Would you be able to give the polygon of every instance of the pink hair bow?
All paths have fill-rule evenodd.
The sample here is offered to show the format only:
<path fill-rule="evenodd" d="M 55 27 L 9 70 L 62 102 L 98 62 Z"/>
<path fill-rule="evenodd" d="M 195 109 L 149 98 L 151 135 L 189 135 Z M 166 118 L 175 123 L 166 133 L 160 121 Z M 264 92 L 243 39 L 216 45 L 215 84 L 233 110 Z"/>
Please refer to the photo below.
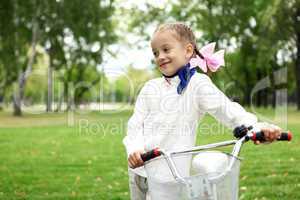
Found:
<path fill-rule="evenodd" d="M 197 66 L 205 72 L 209 71 L 208 70 L 208 69 L 213 72 L 217 71 L 218 70 L 220 66 L 224 66 L 224 50 L 221 50 L 214 53 L 215 45 L 216 43 L 214 42 L 212 43 L 210 43 L 201 48 L 199 51 L 203 56 L 203 58 L 202 58 L 198 55 L 196 55 L 196 58 L 191 58 L 190 62 L 191 68 L 197 67 Z"/>

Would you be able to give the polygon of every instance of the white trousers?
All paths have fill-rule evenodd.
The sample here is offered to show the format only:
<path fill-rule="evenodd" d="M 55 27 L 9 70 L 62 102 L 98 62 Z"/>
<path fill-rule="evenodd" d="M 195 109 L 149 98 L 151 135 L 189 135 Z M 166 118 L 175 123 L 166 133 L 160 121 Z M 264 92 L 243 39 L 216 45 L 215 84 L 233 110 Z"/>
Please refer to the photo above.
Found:
<path fill-rule="evenodd" d="M 129 179 L 129 183 L 130 193 L 131 200 L 151 200 L 149 195 L 148 188 L 147 178 L 144 177 L 137 174 L 130 170 L 128 170 Z"/>

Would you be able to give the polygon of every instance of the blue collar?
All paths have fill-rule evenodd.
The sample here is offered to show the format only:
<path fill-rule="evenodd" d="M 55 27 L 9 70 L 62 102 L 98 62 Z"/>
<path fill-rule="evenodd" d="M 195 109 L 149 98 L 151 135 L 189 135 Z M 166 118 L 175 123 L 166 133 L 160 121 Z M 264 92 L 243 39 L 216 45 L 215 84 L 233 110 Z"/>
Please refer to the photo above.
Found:
<path fill-rule="evenodd" d="M 194 74 L 196 72 L 196 68 L 194 68 L 190 69 L 190 63 L 187 63 L 187 64 L 183 66 L 174 74 L 170 76 L 162 75 L 167 78 L 172 78 L 178 75 L 180 82 L 178 86 L 177 87 L 177 93 L 181 95 L 187 86 L 191 78 Z"/>

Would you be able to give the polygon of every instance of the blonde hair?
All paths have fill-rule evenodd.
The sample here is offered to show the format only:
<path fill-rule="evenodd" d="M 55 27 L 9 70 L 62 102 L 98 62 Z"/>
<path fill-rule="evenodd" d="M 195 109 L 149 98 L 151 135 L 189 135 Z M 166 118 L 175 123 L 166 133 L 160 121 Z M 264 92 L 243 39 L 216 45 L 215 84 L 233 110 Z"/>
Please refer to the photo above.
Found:
<path fill-rule="evenodd" d="M 189 26 L 182 22 L 176 22 L 172 23 L 167 23 L 159 25 L 155 30 L 154 33 L 167 30 L 171 30 L 174 31 L 179 38 L 179 41 L 183 41 L 188 42 L 192 44 L 194 48 L 194 52 L 202 58 L 204 58 L 203 57 L 199 50 L 197 45 L 196 38 L 192 30 Z"/>

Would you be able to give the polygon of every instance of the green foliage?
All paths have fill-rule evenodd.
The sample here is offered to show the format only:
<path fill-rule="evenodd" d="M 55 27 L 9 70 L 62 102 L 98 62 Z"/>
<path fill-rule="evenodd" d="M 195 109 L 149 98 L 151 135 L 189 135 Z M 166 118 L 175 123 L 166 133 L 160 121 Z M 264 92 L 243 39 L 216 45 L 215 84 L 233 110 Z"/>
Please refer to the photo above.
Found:
<path fill-rule="evenodd" d="M 8 87 L 17 79 L 18 75 L 25 67 L 25 63 L 27 60 L 27 52 L 31 38 L 31 31 L 30 22 L 32 22 L 33 14 L 35 13 L 32 9 L 32 1 L 1 1 L 0 4 L 0 57 L 1 74 L 0 79 L 1 84 L 0 85 L 1 94 L 6 91 L 6 87 Z"/>
<path fill-rule="evenodd" d="M 38 103 L 44 103 L 46 98 L 45 97 L 45 92 L 47 89 L 47 82 L 45 81 L 46 75 L 33 75 L 28 78 L 27 86 L 25 92 L 24 98 L 25 104 L 30 105 L 31 105 Z"/>
<path fill-rule="evenodd" d="M 199 47 L 212 41 L 216 41 L 219 48 L 235 47 L 235 52 L 230 52 L 226 53 L 226 67 L 216 74 L 212 74 L 212 77 L 217 84 L 223 83 L 227 84 L 233 82 L 241 95 L 244 103 L 249 104 L 251 91 L 259 80 L 268 76 L 272 78 L 272 73 L 277 70 L 288 66 L 292 68 L 297 57 L 295 54 L 296 37 L 297 23 L 297 9 L 300 5 L 298 1 L 292 0 L 287 2 L 282 0 L 268 0 L 270 1 L 252 0 L 239 1 L 233 0 L 224 1 L 222 0 L 198 0 L 188 1 L 181 0 L 177 1 L 171 1 L 163 7 L 150 6 L 148 12 L 141 11 L 136 8 L 132 9 L 133 13 L 133 17 L 130 29 L 135 31 L 149 38 L 151 33 L 146 32 L 148 26 L 152 26 L 157 23 L 172 21 L 183 21 L 192 27 L 197 36 Z M 284 51 L 284 59 L 278 57 L 278 53 Z M 289 90 L 293 90 L 296 86 L 288 83 Z M 275 86 L 269 89 L 272 94 Z M 288 68 L 290 74 L 293 71 Z"/>
<path fill-rule="evenodd" d="M 135 73 L 129 68 L 125 75 L 113 83 L 117 94 L 113 97 L 109 84 L 103 73 L 98 71 L 97 67 L 103 62 L 103 54 L 109 45 L 114 43 L 119 39 L 126 41 L 126 37 L 118 38 L 117 30 L 126 31 L 139 35 L 146 40 L 150 39 L 152 29 L 160 23 L 171 21 L 184 21 L 192 27 L 198 39 L 199 47 L 212 41 L 217 41 L 217 48 L 235 49 L 226 53 L 226 67 L 211 76 L 219 87 L 226 89 L 226 85 L 234 83 L 236 89 L 227 89 L 228 95 L 239 96 L 243 103 L 249 104 L 251 90 L 259 80 L 267 76 L 272 79 L 272 72 L 288 66 L 288 78 L 297 78 L 297 68 L 293 73 L 293 69 L 299 59 L 295 52 L 295 47 L 297 43 L 297 32 L 300 26 L 297 14 L 300 5 L 298 0 L 291 0 L 287 2 L 283 0 L 246 0 L 242 1 L 230 0 L 198 0 L 188 1 L 180 0 L 176 1 L 170 0 L 163 6 L 147 2 L 141 10 L 137 4 L 130 9 L 116 6 L 120 1 L 109 0 L 107 1 L 91 0 L 83 4 L 81 0 L 41 1 L 36 0 L 0 1 L 0 98 L 11 99 L 12 91 L 12 86 L 17 80 L 20 73 L 26 70 L 31 49 L 33 28 L 34 21 L 38 23 L 38 31 L 37 44 L 43 48 L 49 58 L 49 63 L 43 64 L 54 69 L 55 74 L 54 87 L 58 87 L 57 80 L 62 82 L 65 100 L 69 92 L 68 83 L 72 83 L 75 86 L 85 82 L 90 82 L 91 86 L 103 92 L 102 100 L 108 100 L 112 97 L 117 101 L 135 101 L 131 97 L 137 94 L 143 82 L 156 75 L 139 72 Z M 75 91 L 75 104 L 92 99 L 91 90 L 81 88 Z M 25 96 L 35 99 L 41 95 L 33 94 L 36 86 L 31 86 L 35 81 L 29 79 Z M 294 80 L 287 83 L 290 95 L 293 95 L 297 88 Z M 126 19 L 126 24 L 120 24 L 119 18 Z M 276 86 L 272 85 L 268 92 L 273 93 Z M 131 85 L 125 76 L 130 77 L 133 89 L 130 89 Z M 105 81 L 104 86 L 100 85 L 99 81 Z M 44 91 L 46 85 L 41 84 Z M 35 64 L 39 62 L 36 57 Z M 53 98 L 58 99 L 59 94 Z M 130 94 L 132 90 L 134 94 Z"/>

